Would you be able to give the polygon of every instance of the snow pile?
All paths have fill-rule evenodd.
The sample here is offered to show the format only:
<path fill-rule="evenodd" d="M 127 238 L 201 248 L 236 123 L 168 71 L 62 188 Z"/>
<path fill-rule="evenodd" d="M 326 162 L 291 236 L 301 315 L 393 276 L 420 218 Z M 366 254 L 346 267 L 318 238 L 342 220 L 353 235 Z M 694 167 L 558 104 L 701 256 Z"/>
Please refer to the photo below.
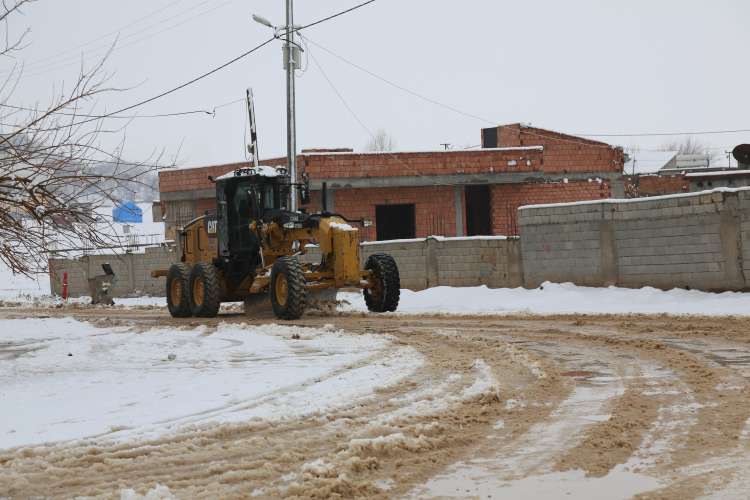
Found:
<path fill-rule="evenodd" d="M 339 230 L 348 232 L 357 231 L 357 229 L 346 223 L 340 223 L 332 222 L 331 224 L 330 222 L 330 227 Z"/>
<path fill-rule="evenodd" d="M 163 485 L 157 485 L 157 486 L 148 491 L 145 495 L 140 495 L 132 489 L 128 489 L 120 491 L 120 500 L 175 500 L 178 498 L 172 494 L 169 488 Z"/>
<path fill-rule="evenodd" d="M 376 388 L 396 383 L 421 365 L 421 357 L 409 347 L 392 348 L 386 336 L 347 335 L 330 327 L 312 328 L 272 325 L 257 326 L 221 325 L 213 333 L 202 327 L 193 330 L 157 329 L 139 333 L 120 326 L 103 329 L 68 318 L 41 319 L 0 320 L 3 337 L 0 349 L 0 389 L 5 407 L 0 434 L 0 449 L 95 436 L 117 439 L 151 438 L 189 426 L 243 422 L 258 418 L 272 420 L 318 414 L 370 395 Z M 380 362 L 372 363 L 363 360 L 380 355 Z"/>
<path fill-rule="evenodd" d="M 556 314 L 684 314 L 707 315 L 750 315 L 750 293 L 728 292 L 717 294 L 691 290 L 676 289 L 664 291 L 648 287 L 640 289 L 583 287 L 570 284 L 545 283 L 537 289 L 490 289 L 485 286 L 461 288 L 437 287 L 418 292 L 402 290 L 397 314 L 453 314 L 466 315 L 515 314 L 522 313 L 547 315 Z M 364 299 L 360 293 L 339 293 L 338 299 L 349 303 L 342 306 L 344 311 L 367 311 Z"/>

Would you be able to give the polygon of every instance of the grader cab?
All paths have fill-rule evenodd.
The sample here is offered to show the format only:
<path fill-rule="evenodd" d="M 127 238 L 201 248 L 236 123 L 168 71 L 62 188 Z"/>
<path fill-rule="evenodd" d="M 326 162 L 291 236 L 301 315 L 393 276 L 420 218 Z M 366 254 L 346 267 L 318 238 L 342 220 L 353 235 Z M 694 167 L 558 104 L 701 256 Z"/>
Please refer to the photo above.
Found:
<path fill-rule="evenodd" d="M 244 301 L 246 305 L 268 293 L 275 316 L 281 319 L 292 320 L 300 318 L 308 305 L 310 295 L 318 291 L 345 288 L 362 288 L 367 307 L 374 312 L 395 311 L 399 303 L 400 283 L 398 268 L 393 258 L 385 254 L 374 254 L 369 257 L 364 268 L 360 268 L 360 245 L 359 230 L 352 225 L 363 225 L 366 221 L 353 221 L 325 211 L 309 214 L 303 211 L 291 211 L 286 208 L 293 189 L 300 189 L 304 201 L 307 191 L 306 186 L 292 183 L 286 169 L 281 167 L 259 166 L 235 170 L 215 180 L 217 213 L 204 215 L 188 223 L 180 232 L 181 263 L 173 264 L 169 270 L 153 271 L 153 276 L 166 276 L 166 289 L 168 308 L 173 317 L 216 317 L 222 302 Z M 304 263 L 299 260 L 313 244 L 318 245 L 320 262 Z"/>

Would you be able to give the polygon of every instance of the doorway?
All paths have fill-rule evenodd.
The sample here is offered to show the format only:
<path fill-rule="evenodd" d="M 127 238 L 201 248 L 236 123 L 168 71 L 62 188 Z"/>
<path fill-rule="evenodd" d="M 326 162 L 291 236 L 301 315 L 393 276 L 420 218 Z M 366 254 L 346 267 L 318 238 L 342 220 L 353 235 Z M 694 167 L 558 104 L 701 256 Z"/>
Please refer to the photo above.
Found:
<path fill-rule="evenodd" d="M 492 235 L 490 195 L 489 186 L 485 185 L 465 186 L 465 198 L 467 229 L 467 236 Z"/>
<path fill-rule="evenodd" d="M 411 239 L 416 237 L 415 204 L 401 204 L 397 205 L 376 205 L 376 229 L 378 241 L 400 239 Z"/>

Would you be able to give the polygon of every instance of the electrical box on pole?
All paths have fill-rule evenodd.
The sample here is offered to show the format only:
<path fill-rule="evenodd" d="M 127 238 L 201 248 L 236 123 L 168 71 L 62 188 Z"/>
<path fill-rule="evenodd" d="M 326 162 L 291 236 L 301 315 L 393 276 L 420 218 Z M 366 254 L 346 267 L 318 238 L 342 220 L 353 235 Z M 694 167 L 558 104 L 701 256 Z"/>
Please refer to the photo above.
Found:
<path fill-rule="evenodd" d="M 301 51 L 300 47 L 296 45 L 291 45 L 291 59 L 295 70 L 299 70 L 302 69 L 301 58 Z M 284 44 L 283 49 L 283 69 L 286 70 L 289 63 L 290 57 L 289 50 L 290 52 L 290 47 Z"/>

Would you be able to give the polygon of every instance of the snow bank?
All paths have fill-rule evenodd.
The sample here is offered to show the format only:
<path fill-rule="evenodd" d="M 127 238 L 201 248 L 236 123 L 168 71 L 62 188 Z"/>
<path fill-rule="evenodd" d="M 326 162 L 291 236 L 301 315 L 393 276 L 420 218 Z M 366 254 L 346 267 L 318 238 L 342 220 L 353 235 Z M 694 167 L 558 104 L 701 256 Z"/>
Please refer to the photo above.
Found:
<path fill-rule="evenodd" d="M 0 449 L 102 435 L 114 439 L 154 437 L 188 426 L 247 421 L 256 417 L 270 420 L 315 414 L 372 394 L 373 389 L 396 382 L 422 364 L 420 356 L 409 348 L 388 349 L 391 343 L 385 336 L 347 335 L 330 327 L 312 328 L 272 325 L 256 326 L 222 325 L 213 333 L 201 327 L 193 330 L 157 329 L 140 333 L 121 327 L 102 329 L 67 318 L 1 320 L 0 367 L 0 393 L 4 408 L 0 433 Z M 379 361 L 374 363 L 364 361 L 374 357 Z"/>
<path fill-rule="evenodd" d="M 728 292 L 717 294 L 679 289 L 664 291 L 648 287 L 640 289 L 583 287 L 570 284 L 545 283 L 537 289 L 490 289 L 485 286 L 463 288 L 437 287 L 418 292 L 403 289 L 397 314 L 508 314 L 524 313 L 548 315 L 555 314 L 663 314 L 730 315 L 750 315 L 750 293 Z M 360 293 L 339 293 L 339 299 L 350 303 L 341 307 L 347 311 L 367 311 L 364 301 Z"/>

